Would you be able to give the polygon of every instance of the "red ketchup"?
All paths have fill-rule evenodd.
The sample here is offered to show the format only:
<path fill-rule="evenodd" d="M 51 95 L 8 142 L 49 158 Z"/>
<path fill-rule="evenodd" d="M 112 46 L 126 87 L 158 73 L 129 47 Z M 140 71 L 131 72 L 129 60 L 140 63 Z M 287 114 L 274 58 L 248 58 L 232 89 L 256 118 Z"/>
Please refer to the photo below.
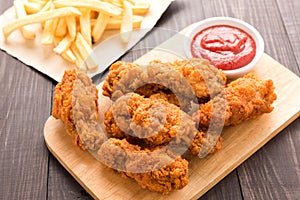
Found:
<path fill-rule="evenodd" d="M 220 69 L 227 70 L 237 69 L 242 67 L 250 63 L 254 57 L 256 53 L 256 46 L 255 42 L 251 36 L 244 31 L 238 28 L 226 25 L 218 25 L 209 27 L 197 33 L 193 38 L 191 46 L 191 50 L 193 57 L 200 58 L 204 58 L 210 60 L 213 65 Z"/>

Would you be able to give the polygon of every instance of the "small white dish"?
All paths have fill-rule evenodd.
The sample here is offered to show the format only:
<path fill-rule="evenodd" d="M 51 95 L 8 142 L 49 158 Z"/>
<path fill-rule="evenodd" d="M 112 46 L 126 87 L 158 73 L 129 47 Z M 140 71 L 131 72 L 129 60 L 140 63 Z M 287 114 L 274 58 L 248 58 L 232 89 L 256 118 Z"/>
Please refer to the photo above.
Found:
<path fill-rule="evenodd" d="M 214 18 L 209 18 L 198 22 L 192 25 L 188 30 L 186 34 L 186 38 L 184 42 L 184 47 L 185 53 L 188 58 L 193 58 L 191 51 L 191 43 L 194 36 L 202 30 L 212 26 L 221 25 L 227 25 L 238 28 L 244 31 L 250 35 L 253 39 L 255 41 L 256 47 L 256 53 L 254 57 L 250 63 L 240 68 L 231 70 L 223 70 L 227 77 L 227 78 L 232 79 L 238 78 L 251 71 L 261 58 L 264 52 L 264 41 L 261 35 L 254 27 L 247 23 L 241 20 L 235 18 L 227 17 L 212 17 Z"/>

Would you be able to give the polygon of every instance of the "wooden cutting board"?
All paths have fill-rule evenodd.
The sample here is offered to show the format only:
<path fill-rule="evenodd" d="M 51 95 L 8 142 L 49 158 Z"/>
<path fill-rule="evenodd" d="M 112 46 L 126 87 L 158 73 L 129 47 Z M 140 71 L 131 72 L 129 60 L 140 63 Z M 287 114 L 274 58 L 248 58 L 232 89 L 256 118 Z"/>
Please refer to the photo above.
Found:
<path fill-rule="evenodd" d="M 65 133 L 62 122 L 55 119 L 51 116 L 47 121 L 44 128 L 44 135 L 47 146 L 51 152 L 79 183 L 96 199 L 164 199 L 180 200 L 185 199 L 197 199 L 211 188 L 260 148 L 300 115 L 300 78 L 287 69 L 268 55 L 265 54 L 252 72 L 262 79 L 273 79 L 276 89 L 277 99 L 274 105 L 275 109 L 272 113 L 263 115 L 257 119 L 245 122 L 235 127 L 226 128 L 223 132 L 223 149 L 203 159 L 190 155 L 186 155 L 189 162 L 189 182 L 187 186 L 181 190 L 175 191 L 168 195 L 163 195 L 143 189 L 134 181 L 130 179 L 124 179 L 118 173 L 104 169 L 98 161 L 89 153 L 81 150 L 73 145 L 71 137 Z M 153 59 L 160 59 L 164 61 L 172 61 L 185 56 L 181 44 L 183 37 L 181 34 L 177 34 L 166 42 L 137 60 L 138 63 L 146 63 Z M 105 110 L 110 101 L 100 94 L 99 105 Z"/>

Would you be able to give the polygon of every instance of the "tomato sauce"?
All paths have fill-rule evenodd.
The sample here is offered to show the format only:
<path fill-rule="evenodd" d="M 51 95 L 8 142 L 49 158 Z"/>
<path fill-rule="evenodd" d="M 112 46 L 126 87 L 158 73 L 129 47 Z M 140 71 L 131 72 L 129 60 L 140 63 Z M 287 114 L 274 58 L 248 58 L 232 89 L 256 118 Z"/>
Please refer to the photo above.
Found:
<path fill-rule="evenodd" d="M 209 27 L 197 33 L 193 38 L 191 46 L 191 50 L 193 57 L 200 58 L 204 58 L 210 60 L 213 65 L 220 69 L 227 70 L 237 69 L 242 67 L 250 63 L 254 57 L 256 53 L 256 45 L 254 40 L 249 34 L 242 30 L 238 28 L 226 25 L 218 25 Z"/>

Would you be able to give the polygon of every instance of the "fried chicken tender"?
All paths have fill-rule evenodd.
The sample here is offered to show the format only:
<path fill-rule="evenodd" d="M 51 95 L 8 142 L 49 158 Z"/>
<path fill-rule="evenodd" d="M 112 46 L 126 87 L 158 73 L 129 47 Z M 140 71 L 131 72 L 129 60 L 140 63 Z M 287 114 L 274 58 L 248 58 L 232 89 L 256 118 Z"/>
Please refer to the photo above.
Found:
<path fill-rule="evenodd" d="M 269 113 L 273 110 L 272 103 L 276 100 L 277 96 L 274 92 L 274 86 L 272 80 L 259 80 L 254 74 L 248 74 L 243 77 L 236 80 L 228 84 L 222 93 L 203 105 L 202 104 L 200 108 L 193 116 L 194 120 L 198 122 L 202 125 L 207 126 L 213 121 L 215 126 L 233 126 L 241 123 L 245 121 L 250 119 L 254 119 L 261 115 L 265 113 Z"/>
<path fill-rule="evenodd" d="M 168 143 L 174 139 L 176 143 L 185 146 L 192 141 L 197 131 L 194 127 L 196 126 L 191 117 L 185 113 L 178 107 L 164 100 L 159 98 L 160 96 L 147 98 L 135 93 L 129 93 L 123 97 L 119 98 L 105 114 L 105 119 L 104 123 L 106 127 L 107 133 L 116 138 L 126 138 L 132 141 L 133 138 L 138 138 L 150 146 L 156 146 Z"/>
<path fill-rule="evenodd" d="M 74 144 L 80 146 L 83 150 L 87 149 L 94 150 L 98 149 L 103 142 L 104 138 L 103 132 L 101 130 L 98 125 L 99 124 L 98 107 L 98 92 L 96 86 L 92 82 L 90 78 L 83 72 L 79 72 L 75 70 L 66 70 L 61 82 L 57 84 L 54 91 L 54 95 L 52 113 L 53 117 L 57 119 L 61 119 L 64 124 L 66 132 L 74 138 Z"/>
<path fill-rule="evenodd" d="M 174 190 L 180 190 L 188 184 L 188 161 L 173 153 L 159 149 L 150 150 L 148 149 L 143 149 L 139 146 L 128 143 L 126 139 L 121 140 L 113 138 L 111 138 L 103 143 L 98 152 L 98 158 L 106 167 L 114 169 L 123 175 L 123 177 L 128 177 L 134 179 L 142 188 L 146 188 L 152 191 L 159 192 L 163 194 L 167 194 Z"/>
<path fill-rule="evenodd" d="M 217 69 L 208 62 L 210 61 L 199 59 L 192 59 L 190 60 L 180 60 L 173 62 L 166 63 L 156 60 L 150 63 L 148 68 L 133 63 L 119 62 L 114 63 L 110 68 L 110 72 L 105 80 L 103 87 L 103 95 L 110 97 L 114 100 L 119 97 L 129 92 L 135 92 L 147 97 L 160 91 L 164 91 L 169 89 L 177 96 L 180 103 L 183 101 L 180 101 L 187 98 L 190 99 L 192 95 L 200 99 L 206 99 L 214 96 L 220 93 L 224 88 L 226 81 L 226 76 L 222 71 Z"/>

